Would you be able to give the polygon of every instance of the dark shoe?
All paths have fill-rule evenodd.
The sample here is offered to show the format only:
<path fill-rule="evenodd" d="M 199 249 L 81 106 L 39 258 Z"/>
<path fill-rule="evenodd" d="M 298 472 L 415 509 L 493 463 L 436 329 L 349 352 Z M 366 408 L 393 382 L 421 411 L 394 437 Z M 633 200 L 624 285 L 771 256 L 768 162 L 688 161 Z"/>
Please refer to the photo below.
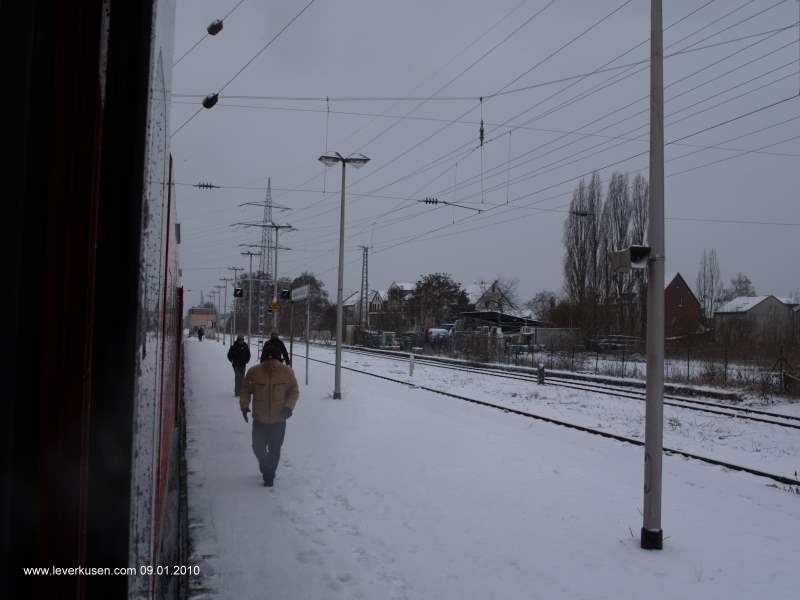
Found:
<path fill-rule="evenodd" d="M 274 483 L 274 479 L 272 478 L 266 478 L 266 476 L 263 480 L 264 486 L 267 487 L 273 487 Z"/>

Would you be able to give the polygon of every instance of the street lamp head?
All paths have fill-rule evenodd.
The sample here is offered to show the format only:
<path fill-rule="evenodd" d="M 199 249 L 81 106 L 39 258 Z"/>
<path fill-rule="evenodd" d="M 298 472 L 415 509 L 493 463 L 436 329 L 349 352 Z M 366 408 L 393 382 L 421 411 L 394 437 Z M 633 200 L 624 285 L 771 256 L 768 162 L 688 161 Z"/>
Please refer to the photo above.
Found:
<path fill-rule="evenodd" d="M 351 165 L 355 168 L 359 168 L 363 166 L 368 163 L 371 159 L 360 153 L 354 153 L 347 157 L 346 162 Z"/>
<path fill-rule="evenodd" d="M 337 152 L 329 152 L 319 157 L 319 161 L 329 167 L 334 166 L 340 162 L 344 162 L 345 159 Z"/>

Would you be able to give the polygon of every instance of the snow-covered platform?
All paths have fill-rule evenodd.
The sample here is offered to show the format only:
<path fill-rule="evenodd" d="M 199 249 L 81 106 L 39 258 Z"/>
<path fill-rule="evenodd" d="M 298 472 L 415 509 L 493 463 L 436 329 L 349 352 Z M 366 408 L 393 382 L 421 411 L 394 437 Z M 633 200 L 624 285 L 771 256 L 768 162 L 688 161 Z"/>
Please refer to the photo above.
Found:
<path fill-rule="evenodd" d="M 642 449 L 347 371 L 343 372 L 343 400 L 332 400 L 333 367 L 312 362 L 309 387 L 302 384 L 303 366 L 296 365 L 302 395 L 288 428 L 275 488 L 264 488 L 250 446 L 250 426 L 244 422 L 233 394 L 233 374 L 221 343 L 191 340 L 186 342 L 190 524 L 195 557 L 202 570 L 194 597 L 260 599 L 396 598 L 441 599 L 485 598 L 524 599 L 796 598 L 800 495 L 769 485 L 769 481 L 670 456 L 664 457 L 663 552 L 638 549 L 642 494 Z"/>

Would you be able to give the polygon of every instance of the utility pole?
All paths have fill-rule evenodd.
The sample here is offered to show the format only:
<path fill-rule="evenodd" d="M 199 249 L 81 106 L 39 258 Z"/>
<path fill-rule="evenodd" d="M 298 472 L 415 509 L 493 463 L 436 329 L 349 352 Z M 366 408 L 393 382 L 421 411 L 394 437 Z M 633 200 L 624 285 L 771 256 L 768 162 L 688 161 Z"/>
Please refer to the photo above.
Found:
<path fill-rule="evenodd" d="M 279 225 L 271 222 L 269 223 L 238 222 L 233 224 L 233 226 L 260 227 L 264 230 L 269 228 L 274 230 L 276 243 L 274 257 L 273 286 L 273 303 L 277 303 L 277 252 L 279 248 L 277 244 L 278 234 L 281 229 L 296 230 L 290 225 Z M 273 328 L 277 328 L 277 313 L 273 310 Z M 282 248 L 287 250 L 289 248 Z"/>
<path fill-rule="evenodd" d="M 369 309 L 368 264 L 368 256 L 369 246 L 361 245 L 363 253 L 362 266 L 361 293 L 359 303 L 359 325 L 363 328 L 368 329 L 369 325 L 369 321 L 368 317 L 369 313 Z"/>
<path fill-rule="evenodd" d="M 250 251 L 239 253 L 244 256 L 249 256 L 249 273 L 248 282 L 249 286 L 248 295 L 248 348 L 251 344 L 252 328 L 251 318 L 252 316 L 252 282 L 253 278 L 252 265 L 253 256 L 257 256 L 260 254 Z"/>
<path fill-rule="evenodd" d="M 294 230 L 291 225 L 279 225 L 272 223 L 270 225 L 274 230 L 275 247 L 274 258 L 273 281 L 273 304 L 277 304 L 278 294 L 278 248 L 279 250 L 278 241 L 278 237 L 280 229 Z M 272 328 L 278 330 L 278 311 L 273 309 L 273 321 Z"/>
<path fill-rule="evenodd" d="M 227 314 L 227 285 L 228 281 L 233 281 L 229 278 L 220 278 L 219 280 L 224 282 L 224 295 L 223 314 Z M 224 345 L 226 342 L 225 331 L 227 327 L 223 328 L 223 332 L 222 339 Z"/>
<path fill-rule="evenodd" d="M 237 302 L 236 298 L 234 295 L 233 304 L 233 320 L 231 334 L 232 338 L 239 333 L 236 328 L 236 324 Z M 233 285 L 235 290 L 236 284 L 238 280 L 237 273 L 244 270 L 243 268 L 235 267 L 229 267 L 228 270 L 233 271 Z"/>
<path fill-rule="evenodd" d="M 641 532 L 641 549 L 663 549 L 663 534 L 661 522 L 663 434 L 664 339 L 664 278 L 665 256 L 664 197 L 664 128 L 663 97 L 663 43 L 662 0 L 651 0 L 651 65 L 649 199 L 648 241 L 651 248 L 651 255 L 648 263 L 647 364 L 645 436 L 643 525 Z"/>
<path fill-rule="evenodd" d="M 274 244 L 269 225 L 273 223 L 273 208 L 283 211 L 291 208 L 273 203 L 271 195 L 271 178 L 268 177 L 265 199 L 261 202 L 246 202 L 238 206 L 256 206 L 263 207 L 263 216 L 260 224 L 262 228 L 260 244 L 253 246 L 260 248 L 259 261 L 259 278 L 258 295 L 259 299 L 258 332 L 261 336 L 265 333 L 264 329 L 265 307 L 267 303 L 267 286 L 271 279 L 274 288 L 277 284 L 277 277 L 274 272 L 270 273 L 270 269 L 273 265 L 273 248 L 276 253 L 278 248 L 277 239 L 277 234 Z"/>
<path fill-rule="evenodd" d="M 222 304 L 222 292 L 223 286 L 218 284 L 214 286 L 217 300 L 217 314 L 218 312 L 217 322 L 215 328 L 218 332 L 221 328 L 224 331 L 224 328 L 221 327 L 221 320 L 223 315 Z M 223 336 L 224 339 L 224 332 Z"/>

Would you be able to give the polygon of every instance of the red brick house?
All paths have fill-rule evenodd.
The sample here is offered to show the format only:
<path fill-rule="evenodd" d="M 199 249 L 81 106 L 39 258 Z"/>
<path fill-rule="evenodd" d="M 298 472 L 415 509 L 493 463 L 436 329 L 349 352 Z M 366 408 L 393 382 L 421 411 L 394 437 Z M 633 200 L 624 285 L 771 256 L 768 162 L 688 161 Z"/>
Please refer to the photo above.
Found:
<path fill-rule="evenodd" d="M 678 273 L 672 276 L 668 275 L 665 279 L 666 284 L 665 291 L 665 334 L 666 338 L 683 336 L 698 332 L 701 327 L 702 311 L 700 303 L 682 276 Z"/>

